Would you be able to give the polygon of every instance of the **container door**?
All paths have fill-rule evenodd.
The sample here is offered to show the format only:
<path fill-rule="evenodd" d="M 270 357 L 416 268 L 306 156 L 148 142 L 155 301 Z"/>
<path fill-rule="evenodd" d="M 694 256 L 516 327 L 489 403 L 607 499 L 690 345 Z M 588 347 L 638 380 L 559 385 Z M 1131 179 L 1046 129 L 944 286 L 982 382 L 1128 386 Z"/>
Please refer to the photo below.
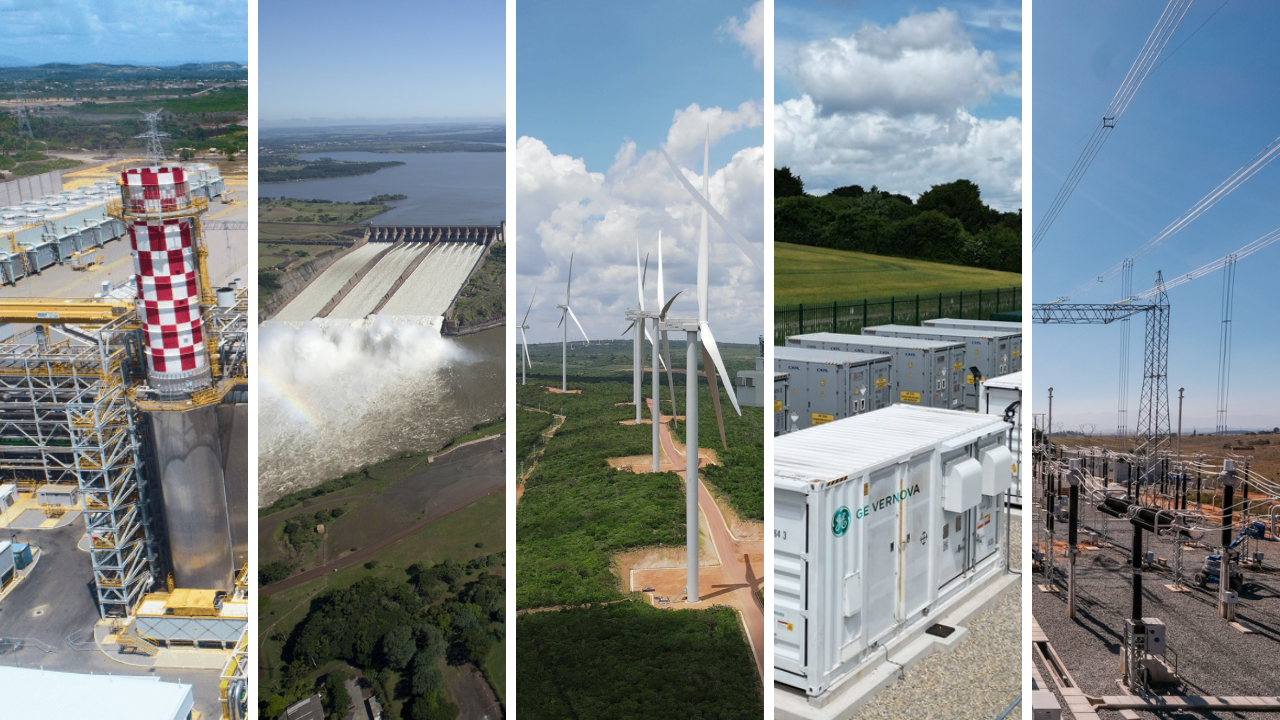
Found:
<path fill-rule="evenodd" d="M 801 493 L 775 490 L 774 567 L 773 591 L 775 599 L 774 613 L 775 667 L 799 674 L 804 674 L 808 659 L 806 612 L 808 608 L 808 563 L 805 557 L 808 551 L 808 516 L 807 497 Z"/>
<path fill-rule="evenodd" d="M 864 534 L 867 572 L 865 578 L 866 597 L 867 637 L 875 643 L 894 627 L 896 618 L 898 583 L 899 522 L 898 505 L 891 500 L 899 491 L 899 467 L 885 468 L 872 475 L 863 508 Z"/>
<path fill-rule="evenodd" d="M 958 409 L 964 406 L 964 401 L 966 368 L 965 366 L 966 354 L 963 347 L 951 351 L 952 385 L 950 398 L 952 409 Z"/>
<path fill-rule="evenodd" d="M 943 522 L 940 533 L 941 547 L 938 551 L 938 559 L 939 565 L 938 582 L 939 588 L 964 573 L 967 564 L 969 528 L 968 513 L 955 513 L 943 511 Z"/>
<path fill-rule="evenodd" d="M 931 506 L 934 495 L 930 481 L 931 471 L 931 454 L 926 453 L 910 460 L 899 496 L 902 520 L 901 531 L 900 576 L 902 580 L 901 607 L 901 619 L 909 619 L 929 604 L 933 594 L 930 585 L 932 544 L 937 540 L 930 531 Z"/>
<path fill-rule="evenodd" d="M 996 498 L 984 495 L 976 510 L 974 541 L 974 563 L 978 562 L 992 555 L 997 550 L 999 541 L 999 515 L 997 508 Z"/>

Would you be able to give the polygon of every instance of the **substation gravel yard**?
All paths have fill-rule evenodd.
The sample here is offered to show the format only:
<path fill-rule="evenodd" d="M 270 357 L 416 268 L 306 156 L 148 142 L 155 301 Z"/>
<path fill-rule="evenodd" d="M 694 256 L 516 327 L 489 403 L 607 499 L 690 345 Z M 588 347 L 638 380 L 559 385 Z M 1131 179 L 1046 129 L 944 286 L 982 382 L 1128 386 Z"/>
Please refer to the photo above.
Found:
<path fill-rule="evenodd" d="M 907 670 L 904 678 L 881 692 L 853 717 L 891 720 L 933 718 L 995 718 L 1021 694 L 1022 669 L 1022 587 L 1020 582 L 1005 590 L 998 601 L 967 623 L 968 634 L 953 651 L 934 654 Z M 1021 569 L 1021 517 L 1015 514 L 1011 523 L 1012 568 L 1017 572 Z M 1021 708 L 1016 708 L 1010 717 L 1021 717 Z"/>
<path fill-rule="evenodd" d="M 1166 624 L 1168 647 L 1176 653 L 1183 687 L 1158 690 L 1161 694 L 1220 696 L 1274 696 L 1280 692 L 1280 664 L 1275 660 L 1280 649 L 1280 571 L 1274 570 L 1280 546 L 1273 542 L 1250 541 L 1243 554 L 1247 557 L 1255 550 L 1266 553 L 1269 570 L 1260 573 L 1244 568 L 1245 582 L 1236 617 L 1256 630 L 1245 634 L 1229 626 L 1217 613 L 1217 585 L 1199 589 L 1192 578 L 1206 556 L 1218 550 L 1187 544 L 1182 554 L 1182 573 L 1191 592 L 1173 592 L 1165 586 L 1173 582 L 1172 570 L 1144 573 L 1142 616 L 1161 619 Z M 1121 674 L 1120 657 L 1124 621 L 1131 613 L 1130 545 L 1133 532 L 1128 522 L 1109 517 L 1106 527 L 1110 543 L 1104 542 L 1099 550 L 1082 550 L 1077 566 L 1077 622 L 1068 619 L 1065 571 L 1061 550 L 1056 561 L 1058 593 L 1044 593 L 1037 588 L 1045 582 L 1041 573 L 1032 578 L 1033 613 L 1048 640 L 1082 690 L 1092 696 L 1124 694 L 1118 683 Z M 1138 712 L 1141 718 L 1276 718 L 1275 713 Z M 1175 542 L 1143 532 L 1143 547 L 1174 565 Z M 1081 541 L 1093 530 L 1102 531 L 1101 514 L 1083 502 Z M 1036 507 L 1034 547 L 1042 547 L 1045 538 L 1044 511 Z M 1059 543 L 1066 541 L 1066 526 L 1058 525 L 1053 539 Z M 1104 710 L 1098 715 L 1107 720 L 1122 718 L 1121 712 Z M 1036 665 L 1050 690 L 1054 685 L 1041 662 Z M 1207 534 L 1203 541 L 1217 543 L 1219 536 L 1216 530 Z"/>

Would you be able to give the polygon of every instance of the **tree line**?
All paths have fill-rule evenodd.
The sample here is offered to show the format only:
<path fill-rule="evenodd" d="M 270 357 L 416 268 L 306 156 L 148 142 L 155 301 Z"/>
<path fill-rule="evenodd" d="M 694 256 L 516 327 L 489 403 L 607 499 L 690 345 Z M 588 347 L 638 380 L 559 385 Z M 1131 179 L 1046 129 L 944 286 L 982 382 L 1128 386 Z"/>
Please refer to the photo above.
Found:
<path fill-rule="evenodd" d="M 775 241 L 1021 273 L 1021 212 L 1001 212 L 983 203 L 979 186 L 966 178 L 933 186 L 915 201 L 904 195 L 858 185 L 839 187 L 822 196 L 806 195 L 802 179 L 786 167 L 775 169 Z"/>

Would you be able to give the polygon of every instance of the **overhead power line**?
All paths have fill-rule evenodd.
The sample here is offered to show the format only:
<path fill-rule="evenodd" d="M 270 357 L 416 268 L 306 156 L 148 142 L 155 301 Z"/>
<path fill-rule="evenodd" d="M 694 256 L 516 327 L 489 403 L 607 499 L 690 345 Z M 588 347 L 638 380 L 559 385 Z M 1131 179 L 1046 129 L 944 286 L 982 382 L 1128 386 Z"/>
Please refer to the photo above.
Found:
<path fill-rule="evenodd" d="M 1136 295 L 1128 302 L 1140 302 L 1151 299 L 1161 291 L 1173 288 L 1224 268 L 1269 246 L 1280 240 L 1280 227 L 1255 240 L 1236 251 L 1183 275 L 1171 279 L 1163 284 L 1162 288 L 1155 288 Z"/>
<path fill-rule="evenodd" d="M 1039 245 L 1105 142 L 1114 127 L 1153 68 L 1160 55 L 1185 15 L 1194 0 L 1170 0 L 1121 84 L 1086 145 L 1033 234 L 1033 250 Z"/>
<path fill-rule="evenodd" d="M 1277 157 L 1280 153 L 1280 137 L 1278 137 L 1234 173 L 1156 235 L 1151 238 L 1136 252 L 1095 278 L 1088 281 L 1054 302 L 1064 302 L 1104 282 L 1122 271 L 1126 262 L 1138 260 L 1148 254 L 1170 237 L 1178 232 L 1231 193 Z"/>

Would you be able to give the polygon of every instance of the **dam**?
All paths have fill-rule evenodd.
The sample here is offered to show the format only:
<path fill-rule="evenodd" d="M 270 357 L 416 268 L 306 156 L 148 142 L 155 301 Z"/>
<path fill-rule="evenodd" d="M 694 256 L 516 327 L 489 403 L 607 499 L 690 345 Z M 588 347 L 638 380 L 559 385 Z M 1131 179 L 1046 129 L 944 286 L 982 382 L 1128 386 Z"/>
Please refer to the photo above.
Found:
<path fill-rule="evenodd" d="M 443 316 L 494 242 L 504 242 L 506 223 L 495 226 L 368 226 L 364 236 L 301 289 L 275 316 L 275 320 L 300 323 L 316 318 L 359 320 L 374 314 L 414 317 Z"/>

